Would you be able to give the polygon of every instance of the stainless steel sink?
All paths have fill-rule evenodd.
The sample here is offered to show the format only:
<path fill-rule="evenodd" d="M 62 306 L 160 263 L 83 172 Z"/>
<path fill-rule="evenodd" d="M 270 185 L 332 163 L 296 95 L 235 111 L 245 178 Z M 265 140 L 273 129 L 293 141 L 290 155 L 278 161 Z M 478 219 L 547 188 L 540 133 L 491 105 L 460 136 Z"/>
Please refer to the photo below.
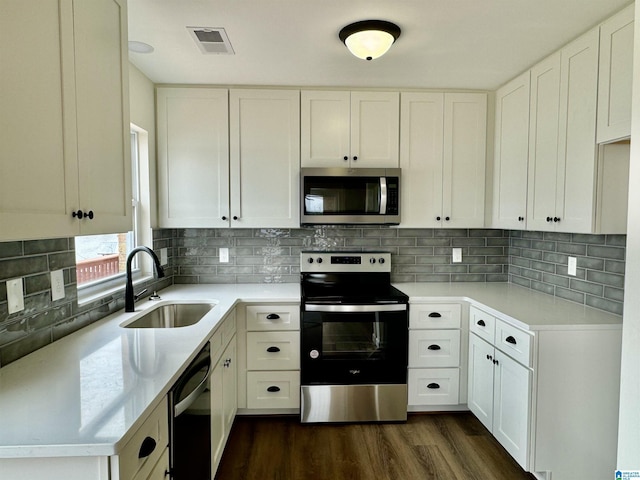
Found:
<path fill-rule="evenodd" d="M 159 305 L 146 312 L 140 317 L 130 323 L 121 325 L 123 328 L 178 328 L 193 325 L 199 322 L 211 309 L 215 307 L 214 303 L 199 302 L 195 303 L 182 302 L 178 303 L 171 303 Z"/>

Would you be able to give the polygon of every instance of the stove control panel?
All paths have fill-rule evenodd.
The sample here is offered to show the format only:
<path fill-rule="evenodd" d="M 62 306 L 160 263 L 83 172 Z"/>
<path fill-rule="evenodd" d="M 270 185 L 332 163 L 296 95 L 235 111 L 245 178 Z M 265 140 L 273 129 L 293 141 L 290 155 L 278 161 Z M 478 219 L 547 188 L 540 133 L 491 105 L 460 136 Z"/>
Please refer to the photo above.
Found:
<path fill-rule="evenodd" d="M 324 273 L 337 272 L 391 272 L 391 254 L 387 252 L 337 252 L 315 251 L 306 251 L 301 253 L 301 272 L 308 272 Z"/>

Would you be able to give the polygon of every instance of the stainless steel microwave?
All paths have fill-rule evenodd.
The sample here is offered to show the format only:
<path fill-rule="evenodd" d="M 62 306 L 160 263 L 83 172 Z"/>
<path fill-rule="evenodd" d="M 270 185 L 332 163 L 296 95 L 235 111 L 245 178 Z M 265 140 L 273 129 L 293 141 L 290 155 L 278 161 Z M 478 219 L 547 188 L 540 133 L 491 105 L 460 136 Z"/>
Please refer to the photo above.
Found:
<path fill-rule="evenodd" d="M 328 224 L 377 224 L 396 225 L 400 223 L 400 168 L 360 168 L 356 169 L 344 168 L 301 168 L 301 225 Z"/>

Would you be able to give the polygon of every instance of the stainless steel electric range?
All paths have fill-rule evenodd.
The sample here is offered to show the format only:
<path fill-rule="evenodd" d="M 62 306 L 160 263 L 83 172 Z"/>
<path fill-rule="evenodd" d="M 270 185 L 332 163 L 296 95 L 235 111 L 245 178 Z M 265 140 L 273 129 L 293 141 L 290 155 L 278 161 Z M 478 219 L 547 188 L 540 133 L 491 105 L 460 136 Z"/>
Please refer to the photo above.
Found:
<path fill-rule="evenodd" d="M 408 297 L 390 284 L 391 254 L 384 252 L 302 252 L 301 257 L 302 316 L 301 331 L 301 419 L 302 423 L 336 422 L 406 421 L 407 415 L 408 306 Z"/>

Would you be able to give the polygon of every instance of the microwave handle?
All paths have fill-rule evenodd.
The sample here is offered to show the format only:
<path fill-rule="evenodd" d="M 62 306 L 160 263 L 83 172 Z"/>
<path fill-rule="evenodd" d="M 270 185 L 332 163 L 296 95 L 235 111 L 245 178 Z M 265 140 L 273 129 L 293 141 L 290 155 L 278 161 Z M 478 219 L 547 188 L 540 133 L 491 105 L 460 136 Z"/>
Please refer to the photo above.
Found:
<path fill-rule="evenodd" d="M 387 210 L 387 181 L 386 177 L 382 176 L 380 178 L 380 208 L 379 215 L 385 215 Z"/>

